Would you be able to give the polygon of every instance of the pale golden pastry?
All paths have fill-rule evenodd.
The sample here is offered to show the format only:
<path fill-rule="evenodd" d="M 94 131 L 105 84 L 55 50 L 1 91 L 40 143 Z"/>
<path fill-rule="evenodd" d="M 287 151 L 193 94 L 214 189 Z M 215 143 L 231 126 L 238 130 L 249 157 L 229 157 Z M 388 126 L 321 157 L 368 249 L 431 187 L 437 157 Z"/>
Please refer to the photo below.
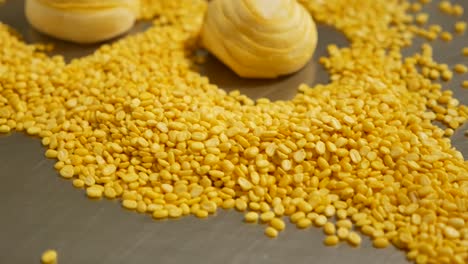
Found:
<path fill-rule="evenodd" d="M 273 78 L 295 72 L 302 68 L 312 58 L 317 42 L 317 32 L 315 23 L 309 13 L 295 0 L 210 0 L 201 36 L 202 45 L 240 76 L 248 78 Z"/>
<path fill-rule="evenodd" d="M 25 12 L 27 18 L 31 25 L 39 31 L 54 37 L 65 40 L 80 43 L 92 43 L 104 41 L 113 38 L 122 34 L 129 30 L 134 25 L 139 13 L 139 0 L 101 0 L 97 1 L 93 0 L 26 0 Z"/>

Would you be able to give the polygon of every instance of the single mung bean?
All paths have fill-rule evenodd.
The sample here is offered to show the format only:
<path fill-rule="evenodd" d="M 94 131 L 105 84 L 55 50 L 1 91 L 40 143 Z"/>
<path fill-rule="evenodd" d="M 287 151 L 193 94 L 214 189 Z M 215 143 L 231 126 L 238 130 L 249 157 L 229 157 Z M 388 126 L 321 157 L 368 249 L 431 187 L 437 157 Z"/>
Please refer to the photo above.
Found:
<path fill-rule="evenodd" d="M 273 218 L 270 222 L 270 226 L 271 226 L 277 230 L 279 231 L 283 231 L 284 230 L 286 226 L 284 221 L 280 218 Z"/>
<path fill-rule="evenodd" d="M 385 248 L 389 246 L 389 242 L 387 238 L 383 237 L 378 237 L 373 240 L 373 246 L 376 248 Z"/>
<path fill-rule="evenodd" d="M 44 264 L 56 264 L 58 260 L 58 255 L 56 251 L 54 250 L 47 250 L 42 254 L 41 258 L 41 262 Z"/>
<path fill-rule="evenodd" d="M 327 220 L 326 216 L 322 215 L 319 215 L 315 218 L 314 223 L 315 225 L 319 227 L 321 227 L 325 225 L 327 223 L 328 219 Z"/>
<path fill-rule="evenodd" d="M 335 235 L 329 235 L 331 236 L 326 236 L 326 238 L 324 240 L 324 244 L 327 246 L 334 246 L 338 244 L 339 242 L 339 238 Z"/>
<path fill-rule="evenodd" d="M 259 217 L 258 213 L 254 212 L 249 212 L 244 215 L 244 220 L 249 223 L 256 223 L 258 221 Z"/>
<path fill-rule="evenodd" d="M 343 227 L 339 227 L 336 232 L 337 236 L 342 240 L 346 240 L 348 238 L 350 231 L 349 229 Z"/>
<path fill-rule="evenodd" d="M 336 229 L 335 225 L 331 222 L 327 222 L 323 227 L 324 233 L 327 235 L 334 235 L 336 231 Z"/>
<path fill-rule="evenodd" d="M 353 231 L 351 231 L 348 236 L 348 238 L 347 240 L 349 244 L 356 247 L 360 245 L 362 241 L 361 236 L 357 233 Z"/>
<path fill-rule="evenodd" d="M 278 231 L 274 228 L 270 226 L 269 226 L 267 227 L 266 227 L 265 231 L 264 231 L 267 236 L 271 238 L 276 238 L 278 235 Z"/>

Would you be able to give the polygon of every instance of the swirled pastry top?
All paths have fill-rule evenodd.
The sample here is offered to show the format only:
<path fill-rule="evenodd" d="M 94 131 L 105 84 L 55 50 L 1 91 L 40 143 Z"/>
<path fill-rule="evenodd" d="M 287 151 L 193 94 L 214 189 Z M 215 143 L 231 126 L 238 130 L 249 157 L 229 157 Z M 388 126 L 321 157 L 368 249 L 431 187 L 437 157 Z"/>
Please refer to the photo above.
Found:
<path fill-rule="evenodd" d="M 202 33 L 202 43 L 207 49 L 242 77 L 259 78 L 272 78 L 294 72 L 302 68 L 311 58 L 315 50 L 317 42 L 317 33 L 315 24 L 309 13 L 295 0 L 212 0 L 209 5 Z"/>

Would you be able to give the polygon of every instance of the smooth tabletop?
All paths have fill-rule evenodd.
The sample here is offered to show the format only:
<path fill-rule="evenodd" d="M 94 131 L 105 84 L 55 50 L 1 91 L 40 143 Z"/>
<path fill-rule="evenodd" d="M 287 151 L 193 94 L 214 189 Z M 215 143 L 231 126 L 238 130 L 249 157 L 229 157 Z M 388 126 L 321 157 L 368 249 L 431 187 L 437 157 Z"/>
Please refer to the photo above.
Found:
<path fill-rule="evenodd" d="M 0 136 L 0 198 L 2 205 L 0 216 L 0 263 L 38 263 L 42 252 L 50 248 L 57 250 L 59 255 L 59 263 L 72 264 L 137 264 L 150 263 L 167 264 L 178 263 L 271 264 L 296 263 L 335 264 L 339 263 L 354 264 L 362 263 L 399 264 L 407 263 L 404 253 L 391 247 L 386 249 L 374 249 L 366 237 L 360 248 L 352 248 L 343 243 L 336 247 L 325 247 L 322 242 L 324 237 L 321 229 L 298 230 L 290 225 L 276 240 L 263 236 L 264 226 L 242 223 L 243 215 L 235 211 L 218 211 L 217 215 L 204 220 L 188 217 L 177 220 L 155 221 L 148 215 L 142 215 L 122 209 L 118 201 L 101 200 L 93 202 L 86 197 L 84 191 L 75 189 L 70 182 L 59 177 L 53 166 L 55 161 L 46 159 L 39 139 L 14 133 Z M 300 83 L 314 84 L 328 82 L 328 75 L 317 62 L 320 56 L 326 55 L 326 46 L 331 43 L 343 46 L 348 43 L 341 34 L 325 26 L 319 26 L 319 45 L 314 57 L 304 69 L 293 75 L 274 80 L 244 80 L 238 77 L 210 55 L 200 71 L 214 83 L 227 90 L 238 89 L 252 98 L 267 97 L 273 100 L 293 98 Z M 67 60 L 92 53 L 96 45 L 80 46 L 54 40 L 40 34 L 29 26 L 24 16 L 22 0 L 7 0 L 6 4 L 0 7 L 0 21 L 10 25 L 20 32 L 27 42 L 56 42 L 55 54 L 63 54 Z M 433 42 L 435 59 L 450 65 L 458 63 L 468 64 L 468 59 L 460 56 L 461 47 L 468 44 L 468 36 L 464 35 L 449 43 L 438 41 Z M 455 74 L 454 80 L 443 85 L 453 90 L 457 98 L 464 104 L 468 104 L 468 89 L 463 90 L 460 85 L 463 76 Z M 437 10 L 436 3 L 425 9 L 431 14 L 431 23 L 438 23 L 450 28 L 457 19 L 448 17 Z M 466 157 L 468 153 L 468 140 L 462 133 L 468 128 L 465 124 L 453 137 L 453 143 Z M 137 24 L 130 34 L 146 29 L 149 24 L 141 22 Z M 420 40 L 405 52 L 409 54 L 419 49 Z M 468 1 L 460 1 L 461 5 L 468 11 Z M 462 19 L 468 21 L 466 13 Z"/>

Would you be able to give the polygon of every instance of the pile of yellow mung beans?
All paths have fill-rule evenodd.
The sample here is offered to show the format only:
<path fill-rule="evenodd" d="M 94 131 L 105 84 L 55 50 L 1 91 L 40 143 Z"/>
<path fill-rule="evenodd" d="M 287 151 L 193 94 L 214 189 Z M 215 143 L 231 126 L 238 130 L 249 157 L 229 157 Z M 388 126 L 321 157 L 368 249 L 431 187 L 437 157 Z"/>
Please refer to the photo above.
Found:
<path fill-rule="evenodd" d="M 141 17 L 154 19 L 154 26 L 145 32 L 101 47 L 95 54 L 66 63 L 61 56 L 48 57 L 43 52 L 48 46 L 24 44 L 6 25 L 0 24 L 0 132 L 21 131 L 41 138 L 48 158 L 57 159 L 55 167 L 63 178 L 70 179 L 75 187 L 84 189 L 90 198 L 120 199 L 124 208 L 152 215 L 154 219 L 177 218 L 188 215 L 205 218 L 222 208 L 245 212 L 245 222 L 266 224 L 265 234 L 274 238 L 285 229 L 285 216 L 299 228 L 322 227 L 325 234 L 324 244 L 331 246 L 343 241 L 357 247 L 361 244 L 360 233 L 369 236 L 377 249 L 392 245 L 407 252 L 407 258 L 416 263 L 449 263 L 462 264 L 468 262 L 468 163 L 451 144 L 450 137 L 468 118 L 468 108 L 453 97 L 451 91 L 443 91 L 440 82 L 452 79 L 451 66 L 433 61 L 431 45 L 424 44 L 419 53 L 404 58 L 401 51 L 417 35 L 433 40 L 445 31 L 435 24 L 428 29 L 418 28 L 413 14 L 429 1 L 420 1 L 419 6 L 400 0 L 300 0 L 317 21 L 330 25 L 344 33 L 351 43 L 348 47 L 328 46 L 329 56 L 319 60 L 330 74 L 330 83 L 310 87 L 302 84 L 296 97 L 289 101 L 253 100 L 237 92 L 226 93 L 194 70 L 193 56 L 207 1 L 195 0 L 160 1 L 144 0 Z M 440 4 L 444 12 L 457 16 L 464 11 L 451 3 L 449 12 Z M 444 123 L 445 129 L 434 125 L 435 120 Z"/>

